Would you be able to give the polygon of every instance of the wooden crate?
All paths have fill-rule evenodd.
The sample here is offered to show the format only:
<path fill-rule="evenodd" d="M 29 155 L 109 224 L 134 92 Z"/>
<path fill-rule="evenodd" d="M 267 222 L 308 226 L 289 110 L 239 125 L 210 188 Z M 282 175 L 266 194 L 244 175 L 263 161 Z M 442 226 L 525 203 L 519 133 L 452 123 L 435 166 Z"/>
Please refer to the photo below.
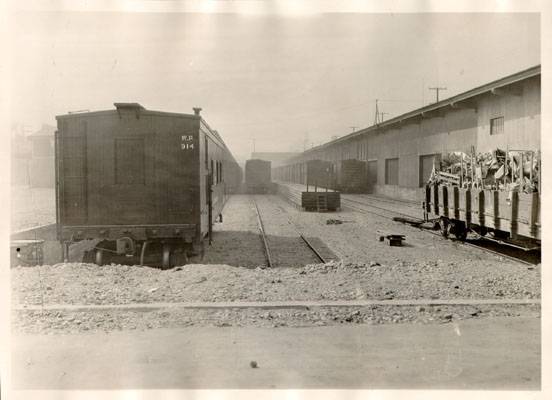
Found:
<path fill-rule="evenodd" d="M 308 211 L 335 211 L 340 209 L 340 192 L 334 191 L 305 191 L 306 187 L 304 185 L 296 184 L 290 184 L 282 182 L 275 182 L 276 188 L 276 192 L 297 207 L 300 207 Z"/>
<path fill-rule="evenodd" d="M 340 209 L 340 192 L 334 191 L 330 191 L 326 192 L 301 192 L 301 206 L 304 210 L 309 211 L 317 211 L 321 212 L 330 211 L 336 211 Z"/>

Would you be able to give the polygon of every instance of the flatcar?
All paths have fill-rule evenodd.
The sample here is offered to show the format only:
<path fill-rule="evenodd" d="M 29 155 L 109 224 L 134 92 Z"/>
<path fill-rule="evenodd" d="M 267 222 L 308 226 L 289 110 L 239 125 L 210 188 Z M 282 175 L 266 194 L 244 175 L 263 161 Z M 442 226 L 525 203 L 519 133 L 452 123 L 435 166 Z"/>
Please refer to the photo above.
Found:
<path fill-rule="evenodd" d="M 423 206 L 426 219 L 434 218 L 439 220 L 438 225 L 444 237 L 452 235 L 461 240 L 465 240 L 469 231 L 474 231 L 483 236 L 491 233 L 503 243 L 526 249 L 540 247 L 541 235 L 540 208 L 540 196 L 538 192 L 526 193 L 519 191 L 512 191 L 481 189 L 469 189 L 443 184 L 425 185 L 425 199 Z"/>
<path fill-rule="evenodd" d="M 194 115 L 147 110 L 138 103 L 115 103 L 115 110 L 78 113 L 57 116 L 56 149 L 56 180 L 57 236 L 64 246 L 64 259 L 68 257 L 69 243 L 93 238 L 98 244 L 86 255 L 98 264 L 121 259 L 148 265 L 152 264 L 167 267 L 186 263 L 189 256 L 202 254 L 205 237 L 211 240 L 212 226 L 217 218 L 222 219 L 222 210 L 229 194 L 236 191 L 241 181 L 241 169 L 218 133 L 210 127 L 200 114 L 201 108 L 194 108 Z"/>
<path fill-rule="evenodd" d="M 271 170 L 271 162 L 259 159 L 251 159 L 246 161 L 245 168 L 245 180 L 247 192 L 253 194 L 265 194 L 270 192 L 272 187 Z"/>

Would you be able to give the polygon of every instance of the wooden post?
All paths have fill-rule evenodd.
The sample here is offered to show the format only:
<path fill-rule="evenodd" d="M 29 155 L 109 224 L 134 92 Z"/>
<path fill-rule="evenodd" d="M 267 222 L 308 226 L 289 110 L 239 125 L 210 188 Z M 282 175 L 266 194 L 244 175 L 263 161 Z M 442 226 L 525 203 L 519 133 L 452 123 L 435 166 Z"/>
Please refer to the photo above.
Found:
<path fill-rule="evenodd" d="M 460 165 L 461 169 L 460 172 L 460 187 L 463 187 L 463 157 L 461 154 L 461 161 Z"/>
<path fill-rule="evenodd" d="M 516 160 L 513 155 L 511 160 L 510 161 L 511 166 L 512 164 L 512 168 L 510 168 L 512 172 L 512 179 L 511 177 L 512 182 L 510 183 L 514 183 L 516 179 L 515 175 L 514 174 L 514 164 Z"/>
<path fill-rule="evenodd" d="M 524 182 L 524 165 L 523 167 L 524 161 L 524 156 L 523 152 L 520 152 L 520 164 L 519 168 L 520 174 L 520 182 L 518 190 L 520 192 L 522 191 L 522 187 Z"/>
<path fill-rule="evenodd" d="M 533 176 L 533 169 L 534 157 L 534 153 L 535 152 L 531 151 L 530 164 L 530 180 L 532 184 Z"/>
<path fill-rule="evenodd" d="M 473 188 L 474 182 L 474 156 L 475 150 L 474 152 L 474 148 L 472 145 L 471 150 L 470 158 L 471 170 L 471 182 Z"/>
<path fill-rule="evenodd" d="M 504 160 L 504 169 L 503 180 L 504 190 L 506 186 L 507 166 L 509 158 L 509 148 L 507 145 L 507 148 Z"/>

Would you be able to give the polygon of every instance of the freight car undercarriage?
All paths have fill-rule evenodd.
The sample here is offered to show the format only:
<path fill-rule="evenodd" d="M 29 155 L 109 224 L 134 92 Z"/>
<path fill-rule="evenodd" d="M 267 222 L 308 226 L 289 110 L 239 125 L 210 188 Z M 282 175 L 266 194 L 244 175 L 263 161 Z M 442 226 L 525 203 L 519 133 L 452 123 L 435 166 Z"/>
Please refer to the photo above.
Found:
<path fill-rule="evenodd" d="M 198 240 L 197 226 L 193 224 L 170 224 L 166 225 L 138 225 L 80 226 L 62 227 L 61 235 L 64 251 L 64 260 L 68 261 L 69 253 L 69 245 L 86 240 L 93 240 L 97 243 L 84 254 L 83 262 L 91 262 L 101 265 L 111 263 L 149 265 L 167 268 L 188 263 L 190 257 L 202 256 L 204 251 L 203 240 Z"/>

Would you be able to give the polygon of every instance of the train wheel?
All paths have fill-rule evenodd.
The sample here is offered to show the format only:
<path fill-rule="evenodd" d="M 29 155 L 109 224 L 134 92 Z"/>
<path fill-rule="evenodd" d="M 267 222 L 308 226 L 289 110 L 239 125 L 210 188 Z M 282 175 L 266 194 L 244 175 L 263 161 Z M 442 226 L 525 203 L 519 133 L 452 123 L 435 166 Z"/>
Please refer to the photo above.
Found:
<path fill-rule="evenodd" d="M 449 229 L 450 231 L 449 222 L 446 218 L 441 218 L 439 222 L 440 231 L 442 235 L 444 238 L 448 238 L 449 236 Z"/>
<path fill-rule="evenodd" d="M 455 233 L 456 238 L 461 241 L 465 241 L 467 238 L 467 230 L 463 230 L 463 231 Z"/>
<path fill-rule="evenodd" d="M 181 250 L 183 251 L 176 251 L 171 253 L 170 257 L 171 263 L 170 261 L 171 266 L 175 267 L 178 266 L 182 266 L 188 264 L 188 256 L 186 250 Z"/>
<path fill-rule="evenodd" d="M 453 223 L 453 225 L 452 230 L 457 240 L 464 241 L 466 240 L 468 231 L 464 222 L 460 221 Z"/>
<path fill-rule="evenodd" d="M 162 259 L 162 269 L 166 269 L 170 268 L 171 250 L 171 246 L 168 244 L 163 244 Z"/>
<path fill-rule="evenodd" d="M 102 266 L 103 264 L 104 253 L 103 250 L 97 249 L 95 251 L 95 264 Z"/>

